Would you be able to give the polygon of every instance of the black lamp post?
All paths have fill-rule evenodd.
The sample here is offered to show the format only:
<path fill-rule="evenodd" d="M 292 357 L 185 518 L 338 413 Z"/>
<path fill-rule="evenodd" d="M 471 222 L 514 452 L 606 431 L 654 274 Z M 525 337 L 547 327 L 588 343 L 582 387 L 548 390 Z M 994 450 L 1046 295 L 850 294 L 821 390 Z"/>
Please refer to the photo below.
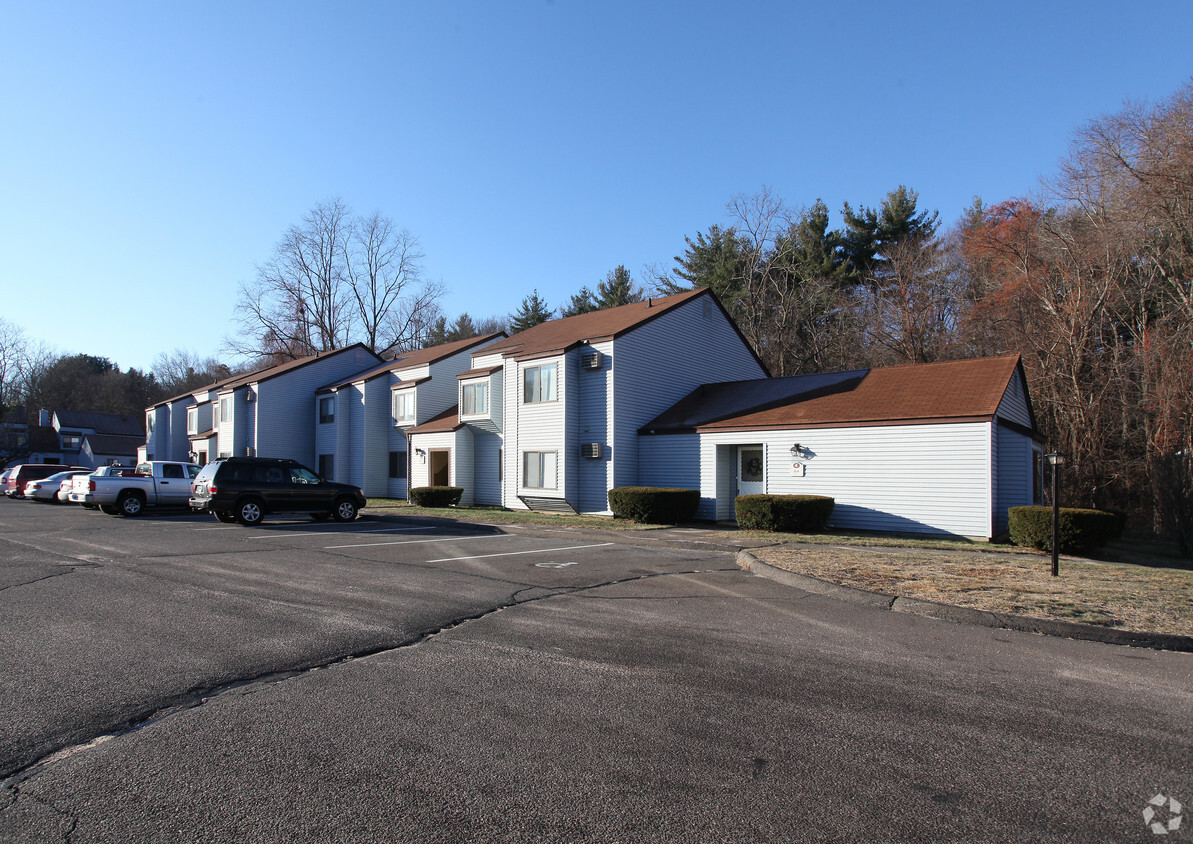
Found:
<path fill-rule="evenodd" d="M 1057 452 L 1053 452 L 1045 455 L 1052 468 L 1052 489 L 1051 542 L 1051 575 L 1056 578 L 1059 574 L 1059 479 L 1060 467 L 1064 461 L 1064 456 Z"/>

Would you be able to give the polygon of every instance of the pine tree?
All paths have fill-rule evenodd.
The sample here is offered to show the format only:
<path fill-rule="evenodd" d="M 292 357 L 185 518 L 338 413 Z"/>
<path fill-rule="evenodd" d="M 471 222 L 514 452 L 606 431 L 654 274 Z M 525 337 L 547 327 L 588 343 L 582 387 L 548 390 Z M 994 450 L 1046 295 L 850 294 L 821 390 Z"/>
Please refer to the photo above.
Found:
<path fill-rule="evenodd" d="M 624 265 L 620 265 L 608 273 L 604 281 L 598 283 L 596 302 L 597 309 L 605 309 L 643 301 L 645 297 L 642 288 L 635 284 L 629 272 Z"/>
<path fill-rule="evenodd" d="M 518 309 L 510 317 L 510 327 L 512 333 L 517 333 L 549 320 L 552 312 L 547 308 L 546 303 L 539 295 L 536 288 L 532 293 L 523 299 Z"/>

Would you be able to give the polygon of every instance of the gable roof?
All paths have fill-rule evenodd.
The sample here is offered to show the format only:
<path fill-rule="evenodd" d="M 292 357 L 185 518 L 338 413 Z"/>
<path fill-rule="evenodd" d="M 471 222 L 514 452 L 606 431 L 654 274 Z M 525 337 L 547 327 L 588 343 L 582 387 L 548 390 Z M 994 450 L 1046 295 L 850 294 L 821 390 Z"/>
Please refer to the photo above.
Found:
<path fill-rule="evenodd" d="M 139 447 L 145 443 L 145 436 L 132 436 L 101 434 L 86 434 L 84 439 L 93 455 L 109 455 L 132 456 L 136 455 Z"/>
<path fill-rule="evenodd" d="M 400 354 L 396 358 L 319 388 L 318 392 L 325 392 L 335 390 L 352 383 L 370 379 L 386 373 L 416 366 L 430 365 L 499 337 L 506 337 L 505 332 L 495 332 Z"/>
<path fill-rule="evenodd" d="M 698 388 L 640 430 L 640 434 L 701 431 L 868 425 L 993 419 L 1013 377 L 1024 378 L 1018 355 L 845 371 L 833 373 L 710 384 Z"/>
<path fill-rule="evenodd" d="M 607 340 L 623 335 L 691 300 L 705 294 L 717 300 L 707 287 L 673 295 L 544 322 L 509 337 L 486 348 L 484 354 L 499 353 L 506 357 L 527 358 L 565 351 L 586 341 Z"/>
<path fill-rule="evenodd" d="M 221 392 L 232 390 L 271 379 L 319 361 L 334 357 L 350 351 L 364 351 L 377 361 L 381 361 L 380 357 L 370 350 L 362 343 L 357 343 L 340 349 L 326 351 L 255 371 L 226 381 L 220 382 L 205 389 L 209 390 L 217 388 Z"/>
<path fill-rule="evenodd" d="M 122 414 L 66 410 L 56 410 L 53 415 L 58 419 L 60 429 L 89 428 L 101 434 L 135 436 L 144 437 L 144 427 L 140 418 Z"/>

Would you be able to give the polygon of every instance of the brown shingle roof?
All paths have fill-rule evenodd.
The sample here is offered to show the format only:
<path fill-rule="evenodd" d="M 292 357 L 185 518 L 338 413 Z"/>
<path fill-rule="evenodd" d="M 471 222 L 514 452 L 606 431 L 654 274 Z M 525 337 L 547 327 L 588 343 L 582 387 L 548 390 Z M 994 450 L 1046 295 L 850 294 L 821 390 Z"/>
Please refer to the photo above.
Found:
<path fill-rule="evenodd" d="M 463 427 L 458 418 L 458 405 L 455 405 L 424 423 L 407 430 L 407 434 L 440 433 L 453 431 Z"/>
<path fill-rule="evenodd" d="M 695 290 L 613 308 L 548 321 L 513 335 L 484 349 L 484 354 L 501 352 L 504 356 L 520 358 L 543 355 L 568 349 L 587 340 L 607 340 L 621 335 L 700 295 L 713 295 L 707 288 Z"/>
<path fill-rule="evenodd" d="M 898 366 L 825 374 L 706 385 L 696 390 L 640 430 L 647 432 L 734 430 L 937 421 L 993 418 L 1013 376 L 1021 378 L 1018 355 L 915 365 Z"/>
<path fill-rule="evenodd" d="M 218 383 L 219 392 L 229 391 L 251 384 L 268 380 L 320 360 L 335 356 L 345 352 L 354 351 L 363 351 L 380 362 L 380 358 L 362 343 L 357 343 L 343 348 L 323 352 L 290 361 L 274 366 L 255 371 L 223 382 Z M 206 389 L 213 389 L 216 384 Z"/>
<path fill-rule="evenodd" d="M 319 393 L 338 389 L 352 383 L 373 378 L 383 374 L 411 367 L 432 364 L 458 353 L 480 345 L 495 338 L 506 336 L 504 332 L 497 332 L 478 336 L 400 354 L 392 360 L 385 362 L 318 389 Z"/>

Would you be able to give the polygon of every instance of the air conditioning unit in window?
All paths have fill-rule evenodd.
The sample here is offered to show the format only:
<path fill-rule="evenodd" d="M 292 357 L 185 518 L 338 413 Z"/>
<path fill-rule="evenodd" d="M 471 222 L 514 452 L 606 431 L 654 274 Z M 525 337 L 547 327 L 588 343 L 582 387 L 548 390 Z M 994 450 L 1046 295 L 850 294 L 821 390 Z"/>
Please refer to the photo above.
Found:
<path fill-rule="evenodd" d="M 603 456 L 603 446 L 599 443 L 584 443 L 580 445 L 580 456 L 583 458 L 598 459 Z"/>
<path fill-rule="evenodd" d="M 581 355 L 581 365 L 583 369 L 590 370 L 598 370 L 602 368 L 603 362 L 603 356 L 601 352 L 597 351 L 593 351 Z"/>

